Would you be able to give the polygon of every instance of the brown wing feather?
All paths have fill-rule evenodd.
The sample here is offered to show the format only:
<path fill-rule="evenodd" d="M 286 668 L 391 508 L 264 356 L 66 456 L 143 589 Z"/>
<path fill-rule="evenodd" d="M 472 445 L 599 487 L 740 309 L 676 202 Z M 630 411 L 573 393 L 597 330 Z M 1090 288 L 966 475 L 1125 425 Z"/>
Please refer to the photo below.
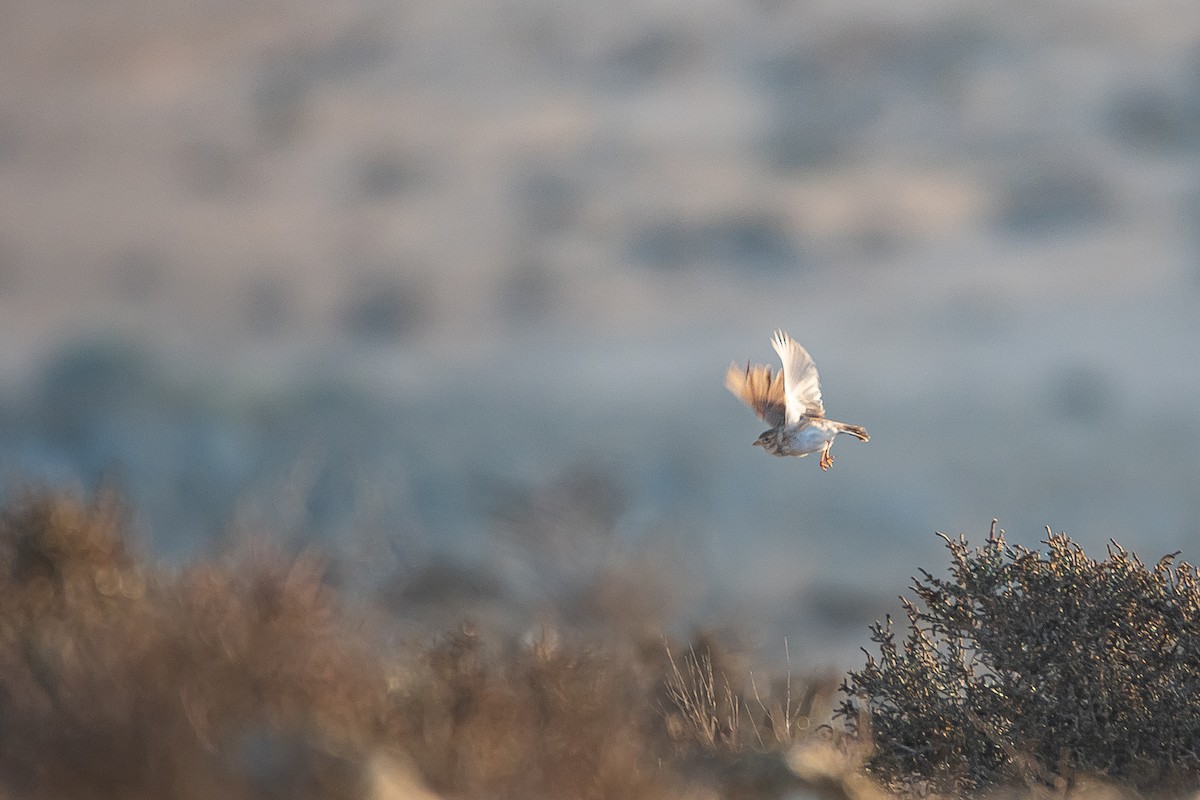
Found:
<path fill-rule="evenodd" d="M 727 371 L 725 384 L 729 391 L 748 405 L 762 419 L 772 426 L 778 426 L 784 422 L 786 414 L 783 373 L 773 373 L 770 367 L 763 365 L 751 365 L 748 361 L 744 368 L 735 363 L 731 365 Z"/>

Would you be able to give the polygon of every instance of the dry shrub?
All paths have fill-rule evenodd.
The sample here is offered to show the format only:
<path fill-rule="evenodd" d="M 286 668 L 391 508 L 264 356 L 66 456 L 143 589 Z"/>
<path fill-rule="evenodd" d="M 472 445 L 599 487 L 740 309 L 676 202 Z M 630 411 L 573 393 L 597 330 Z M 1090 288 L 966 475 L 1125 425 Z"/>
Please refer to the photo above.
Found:
<path fill-rule="evenodd" d="M 666 711 L 667 728 L 672 738 L 684 745 L 715 753 L 736 753 L 748 746 L 747 732 L 753 725 L 742 726 L 743 697 L 733 689 L 728 671 L 715 667 L 711 645 L 706 641 L 691 646 L 676 659 L 668 643 L 664 645 L 669 671 L 663 686 L 667 698 Z"/>
<path fill-rule="evenodd" d="M 963 793 L 1020 781 L 1031 789 L 1066 791 L 1083 775 L 1139 790 L 1174 793 L 1200 786 L 1200 671 L 1200 588 L 1194 566 L 1167 556 L 1151 569 L 1113 542 L 1104 561 L 1092 560 L 1064 534 L 1048 533 L 1045 553 L 1007 544 L 995 524 L 984 546 L 970 550 L 965 539 L 944 537 L 951 555 L 950 579 L 936 578 L 924 570 L 913 588 L 922 606 L 906 601 L 908 631 L 900 640 L 890 620 L 871 629 L 880 657 L 869 656 L 865 669 L 849 674 L 840 711 L 852 731 L 871 734 L 876 745 L 868 769 L 881 779 L 903 790 Z"/>
<path fill-rule="evenodd" d="M 636 657 L 615 647 L 593 648 L 571 642 L 555 631 L 545 629 L 537 640 L 526 645 L 490 646 L 468 626 L 424 651 L 415 670 L 395 689 L 389 720 L 390 739 L 407 743 L 408 753 L 434 788 L 446 795 L 497 798 L 657 798 L 681 796 L 679 778 L 659 764 L 664 742 L 661 721 L 649 700 L 655 678 Z"/>
<path fill-rule="evenodd" d="M 659 763 L 668 742 L 653 697 L 662 676 L 632 647 L 610 642 L 586 646 L 550 630 L 535 642 L 485 645 L 483 637 L 460 632 L 425 645 L 384 647 L 387 631 L 374 629 L 367 614 L 352 614 L 324 578 L 323 562 L 310 552 L 292 558 L 263 545 L 244 555 L 171 571 L 150 566 L 129 548 L 124 512 L 110 497 L 88 503 L 68 496 L 36 495 L 8 508 L 0 518 L 0 797 L 346 798 L 431 796 L 428 789 L 467 798 L 667 798 L 683 796 L 683 784 L 670 764 Z"/>
<path fill-rule="evenodd" d="M 677 655 L 668 642 L 664 645 L 665 661 L 662 681 L 663 705 L 669 735 L 682 747 L 715 754 L 735 754 L 748 751 L 779 753 L 808 740 L 822 728 L 827 729 L 837 682 L 829 675 L 816 675 L 803 679 L 793 675 L 789 665 L 785 673 L 774 680 L 736 669 L 731 658 L 710 636 L 702 635 Z M 790 665 L 790 653 L 785 640 L 785 654 Z"/>
<path fill-rule="evenodd" d="M 801 680 L 788 671 L 776 680 L 737 670 L 728 654 L 710 636 L 701 636 L 678 653 L 667 643 L 659 696 L 668 733 L 687 768 L 707 775 L 724 797 L 763 798 L 787 797 L 806 789 L 827 798 L 878 797 L 878 790 L 858 773 L 862 762 L 856 741 L 822 723 L 830 717 L 836 682 L 826 675 Z"/>
<path fill-rule="evenodd" d="M 129 551 L 121 508 L 109 497 L 88 504 L 75 498 L 43 495 L 26 499 L 4 512 L 0 531 L 0 784 L 23 797 L 261 797 L 265 796 L 314 797 L 361 792 L 362 772 L 353 765 L 375 736 L 374 702 L 382 697 L 381 671 L 353 636 L 321 581 L 319 564 L 308 556 L 293 561 L 267 554 L 249 563 L 199 567 L 179 577 L 147 566 Z"/>
<path fill-rule="evenodd" d="M 824 684 L 769 680 L 749 674 L 709 639 L 700 638 L 679 657 L 619 624 L 606 631 L 544 628 L 538 637 L 519 639 L 461 629 L 433 640 L 391 644 L 395 620 L 351 605 L 326 579 L 323 559 L 309 551 L 294 557 L 264 545 L 178 571 L 156 567 L 140 557 L 128 542 L 125 512 L 110 496 L 87 502 L 69 495 L 33 495 L 0 511 L 0 797 L 43 798 L 408 798 L 622 798 L 778 798 L 805 786 L 820 787 L 830 797 L 861 797 L 851 758 L 812 758 L 810 730 L 821 712 Z M 697 738 L 702 718 L 709 734 Z"/>

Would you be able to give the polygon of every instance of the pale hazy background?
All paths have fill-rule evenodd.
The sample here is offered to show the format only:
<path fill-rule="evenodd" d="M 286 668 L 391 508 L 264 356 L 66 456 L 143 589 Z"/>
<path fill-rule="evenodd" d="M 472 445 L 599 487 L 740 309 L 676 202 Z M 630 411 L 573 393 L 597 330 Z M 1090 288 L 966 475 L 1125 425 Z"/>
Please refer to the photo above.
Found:
<path fill-rule="evenodd" d="M 120 0 L 112 2 L 9 0 L 0 11 L 0 454 L 5 494 L 38 482 L 89 488 L 108 480 L 127 492 L 149 547 L 170 560 L 202 555 L 232 537 L 266 535 L 335 552 L 340 578 L 388 601 L 434 613 L 494 613 L 520 626 L 535 618 L 663 617 L 676 628 L 728 626 L 755 647 L 778 650 L 783 635 L 804 663 L 855 663 L 867 622 L 890 610 L 916 569 L 946 564 L 934 529 L 982 538 L 995 515 L 1014 541 L 1034 546 L 1048 523 L 1100 554 L 1111 536 L 1151 561 L 1172 550 L 1200 559 L 1200 5 L 1166 0 L 1015 3 L 759 0 L 544 0 L 364 2 Z M 838 441 L 835 469 L 822 475 L 814 459 L 773 460 L 749 445 L 764 426 L 724 391 L 721 374 L 732 359 L 773 360 L 768 336 L 781 325 L 814 353 L 830 416 L 867 426 L 872 442 Z"/>

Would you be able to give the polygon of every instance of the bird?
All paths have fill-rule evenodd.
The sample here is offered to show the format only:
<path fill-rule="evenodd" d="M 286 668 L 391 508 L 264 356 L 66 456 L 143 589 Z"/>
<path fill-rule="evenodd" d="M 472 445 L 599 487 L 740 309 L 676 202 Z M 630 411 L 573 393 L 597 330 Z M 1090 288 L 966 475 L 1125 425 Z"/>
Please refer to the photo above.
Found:
<path fill-rule="evenodd" d="M 824 472 L 832 466 L 831 446 L 838 434 L 847 433 L 866 443 L 870 438 L 866 428 L 826 418 L 815 364 L 808 351 L 783 330 L 775 330 L 772 339 L 772 345 L 782 361 L 782 370 L 774 374 L 770 366 L 747 363 L 744 368 L 735 362 L 727 369 L 725 384 L 729 391 L 749 406 L 757 416 L 772 426 L 761 434 L 753 444 L 773 455 L 803 457 L 819 451 L 821 455 L 819 465 Z"/>

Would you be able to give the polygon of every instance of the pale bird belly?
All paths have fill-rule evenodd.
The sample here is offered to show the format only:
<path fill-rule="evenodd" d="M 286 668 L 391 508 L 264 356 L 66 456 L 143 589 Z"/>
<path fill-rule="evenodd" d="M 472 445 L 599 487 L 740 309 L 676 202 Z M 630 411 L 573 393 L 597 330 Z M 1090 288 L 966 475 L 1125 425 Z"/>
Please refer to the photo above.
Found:
<path fill-rule="evenodd" d="M 790 440 L 793 449 L 806 454 L 821 450 L 826 442 L 831 440 L 836 433 L 835 431 L 826 431 L 815 425 L 808 425 L 791 435 Z"/>

